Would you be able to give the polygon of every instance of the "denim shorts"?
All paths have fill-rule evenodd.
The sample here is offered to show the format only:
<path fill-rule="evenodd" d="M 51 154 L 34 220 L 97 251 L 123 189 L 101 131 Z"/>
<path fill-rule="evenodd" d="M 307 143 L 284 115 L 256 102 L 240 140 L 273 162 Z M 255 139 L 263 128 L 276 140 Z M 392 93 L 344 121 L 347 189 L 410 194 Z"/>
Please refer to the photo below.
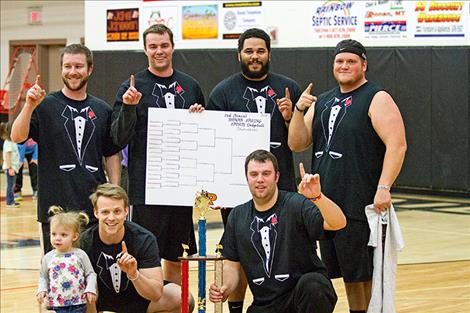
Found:
<path fill-rule="evenodd" d="M 86 313 L 86 304 L 81 304 L 79 305 L 68 306 L 60 307 L 52 307 L 52 311 L 53 310 L 57 313 Z"/>

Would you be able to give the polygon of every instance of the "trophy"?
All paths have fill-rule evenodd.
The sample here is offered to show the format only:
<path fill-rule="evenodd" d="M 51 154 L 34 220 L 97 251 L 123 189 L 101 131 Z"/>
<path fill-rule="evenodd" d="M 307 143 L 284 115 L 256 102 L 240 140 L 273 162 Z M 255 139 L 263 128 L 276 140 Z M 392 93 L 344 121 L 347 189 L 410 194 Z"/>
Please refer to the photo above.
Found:
<path fill-rule="evenodd" d="M 189 298 L 189 261 L 198 261 L 198 301 L 197 303 L 198 313 L 205 313 L 206 309 L 206 261 L 215 261 L 215 281 L 218 286 L 222 286 L 223 268 L 223 258 L 221 254 L 222 245 L 217 245 L 217 252 L 215 256 L 206 256 L 206 222 L 205 215 L 210 206 L 217 198 L 215 194 L 211 194 L 203 190 L 201 192 L 197 192 L 195 200 L 194 209 L 197 209 L 199 213 L 198 227 L 199 239 L 199 255 L 195 256 L 189 256 L 187 252 L 189 246 L 185 244 L 182 244 L 184 252 L 182 257 L 178 257 L 181 261 L 182 281 L 182 313 L 188 313 L 189 309 L 188 296 Z M 215 303 L 215 313 L 222 313 L 222 303 Z"/>

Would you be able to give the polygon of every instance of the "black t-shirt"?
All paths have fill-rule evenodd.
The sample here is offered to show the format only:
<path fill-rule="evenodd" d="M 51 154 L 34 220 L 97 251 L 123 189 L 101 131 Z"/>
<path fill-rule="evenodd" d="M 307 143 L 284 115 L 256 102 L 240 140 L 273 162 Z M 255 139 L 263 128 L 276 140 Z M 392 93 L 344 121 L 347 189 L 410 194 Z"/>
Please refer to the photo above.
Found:
<path fill-rule="evenodd" d="M 266 305 L 293 289 L 301 276 L 308 272 L 318 272 L 327 276 L 325 268 L 316 253 L 316 240 L 328 237 L 334 234 L 323 230 L 323 218 L 317 207 L 302 195 L 292 192 L 279 191 L 277 202 L 272 208 L 264 212 L 258 212 L 255 208 L 252 200 L 234 208 L 230 214 L 223 238 L 223 255 L 229 260 L 239 262 L 244 270 L 256 305 Z"/>
<path fill-rule="evenodd" d="M 120 151 L 119 147 L 113 145 L 110 133 L 112 110 L 107 103 L 89 94 L 84 101 L 76 101 L 68 98 L 61 92 L 56 92 L 48 95 L 34 111 L 31 119 L 29 137 L 34 139 L 38 144 L 38 197 L 38 220 L 43 223 L 48 221 L 48 210 L 51 205 L 59 205 L 66 210 L 85 211 L 94 220 L 92 205 L 88 197 L 95 191 L 97 185 L 107 182 L 103 167 L 103 156 L 110 156 Z"/>
<path fill-rule="evenodd" d="M 375 94 L 384 88 L 372 82 L 368 82 L 350 93 L 341 93 L 339 87 L 333 89 L 319 96 L 316 104 L 313 125 L 313 140 L 312 173 L 319 173 L 321 177 L 322 192 L 340 206 L 348 218 L 366 221 L 364 208 L 373 202 L 378 182 L 381 174 L 385 151 L 385 145 L 375 131 L 368 113 L 371 102 Z"/>
<path fill-rule="evenodd" d="M 98 309 L 101 310 L 121 312 L 145 312 L 150 301 L 144 298 L 138 294 L 132 282 L 128 280 L 127 275 L 120 270 L 116 262 L 116 257 L 122 250 L 121 243 L 109 245 L 103 243 L 99 237 L 99 225 L 97 224 L 84 232 L 81 236 L 81 247 L 87 254 L 98 277 Z M 161 266 L 158 247 L 155 236 L 144 228 L 135 223 L 125 221 L 125 234 L 123 240 L 126 244 L 129 253 L 137 260 L 139 269 L 146 268 L 152 268 Z M 146 309 L 142 311 L 138 310 Z"/>
<path fill-rule="evenodd" d="M 285 87 L 289 88 L 292 103 L 295 104 L 301 95 L 301 90 L 297 83 L 293 80 L 285 76 L 274 73 L 269 73 L 266 79 L 262 81 L 251 81 L 245 78 L 239 72 L 225 79 L 215 86 L 210 95 L 207 110 L 250 112 L 271 113 L 271 141 L 270 150 L 276 157 L 278 161 L 280 173 L 280 177 L 278 185 L 281 190 L 296 191 L 295 175 L 292 152 L 287 144 L 288 132 L 285 122 L 276 104 L 276 100 L 285 97 Z"/>
<path fill-rule="evenodd" d="M 129 143 L 128 158 L 129 184 L 129 196 L 131 204 L 145 204 L 146 161 L 147 145 L 148 111 L 149 107 L 160 108 L 188 109 L 192 105 L 196 103 L 205 105 L 204 97 L 198 82 L 190 76 L 177 70 L 169 77 L 158 77 L 147 69 L 135 74 L 135 88 L 142 93 L 142 98 L 137 106 L 124 105 L 122 101 L 122 95 L 126 92 L 130 85 L 130 80 L 125 81 L 118 90 L 113 110 L 113 117 L 112 134 L 114 142 L 122 147 Z"/>

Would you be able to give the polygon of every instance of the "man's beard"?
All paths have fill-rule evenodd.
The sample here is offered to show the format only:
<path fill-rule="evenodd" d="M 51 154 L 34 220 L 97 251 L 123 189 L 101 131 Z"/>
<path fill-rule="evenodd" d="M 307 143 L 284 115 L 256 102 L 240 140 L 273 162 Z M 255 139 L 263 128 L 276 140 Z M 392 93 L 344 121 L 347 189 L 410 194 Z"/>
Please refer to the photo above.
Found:
<path fill-rule="evenodd" d="M 73 91 L 77 91 L 81 89 L 87 84 L 89 77 L 90 76 L 83 77 L 80 81 L 79 85 L 76 87 L 75 88 L 70 85 L 66 77 L 62 77 L 63 82 L 69 90 Z"/>
<path fill-rule="evenodd" d="M 243 62 L 240 62 L 243 75 L 249 78 L 253 79 L 257 79 L 261 78 L 266 75 L 269 71 L 269 61 L 262 65 L 261 69 L 258 71 L 251 71 L 246 63 L 242 61 Z"/>

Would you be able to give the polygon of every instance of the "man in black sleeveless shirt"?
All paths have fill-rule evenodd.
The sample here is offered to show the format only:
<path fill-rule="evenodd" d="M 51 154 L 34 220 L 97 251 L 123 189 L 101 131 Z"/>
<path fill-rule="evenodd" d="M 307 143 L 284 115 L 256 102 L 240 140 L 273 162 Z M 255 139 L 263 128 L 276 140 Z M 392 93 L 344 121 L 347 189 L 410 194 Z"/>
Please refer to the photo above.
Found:
<path fill-rule="evenodd" d="M 344 40 L 336 45 L 333 72 L 338 86 L 320 95 L 317 99 L 311 95 L 312 85 L 308 86 L 295 106 L 295 110 L 289 129 L 289 145 L 293 151 L 302 151 L 313 143 L 312 172 L 319 173 L 322 178 L 322 190 L 342 208 L 349 222 L 346 228 L 338 232 L 334 239 L 320 241 L 322 260 L 327 267 L 330 278 L 343 277 L 349 305 L 350 312 L 366 312 L 371 294 L 373 250 L 367 245 L 370 233 L 365 213 L 365 206 L 373 203 L 377 212 L 387 210 L 391 204 L 390 188 L 401 170 L 406 150 L 406 142 L 404 124 L 398 108 L 391 96 L 380 86 L 367 80 L 365 74 L 368 66 L 365 48 L 356 40 Z"/>

